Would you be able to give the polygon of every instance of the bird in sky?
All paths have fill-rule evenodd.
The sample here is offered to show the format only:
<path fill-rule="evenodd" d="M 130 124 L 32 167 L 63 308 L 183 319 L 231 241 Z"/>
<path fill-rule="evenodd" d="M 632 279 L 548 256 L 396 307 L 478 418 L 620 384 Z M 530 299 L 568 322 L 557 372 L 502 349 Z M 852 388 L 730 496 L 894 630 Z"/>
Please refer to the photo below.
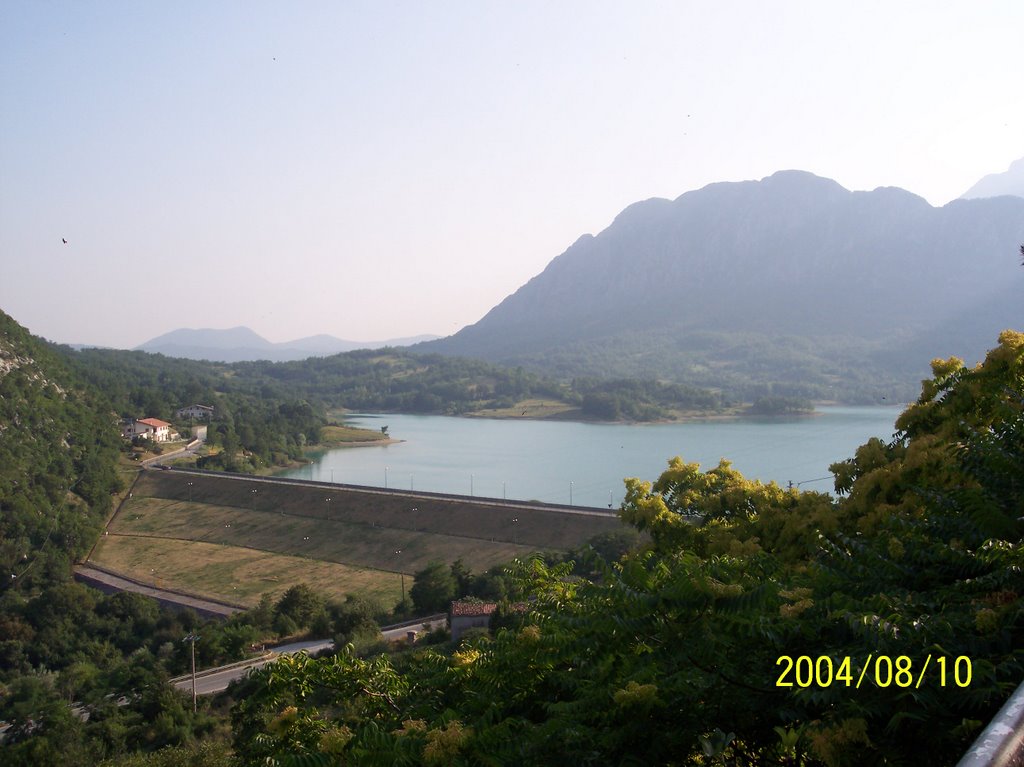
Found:
<path fill-rule="evenodd" d="M 68 242 L 65 237 L 64 239 L 62 236 L 62 240 L 63 244 L 67 245 L 68 243 Z"/>

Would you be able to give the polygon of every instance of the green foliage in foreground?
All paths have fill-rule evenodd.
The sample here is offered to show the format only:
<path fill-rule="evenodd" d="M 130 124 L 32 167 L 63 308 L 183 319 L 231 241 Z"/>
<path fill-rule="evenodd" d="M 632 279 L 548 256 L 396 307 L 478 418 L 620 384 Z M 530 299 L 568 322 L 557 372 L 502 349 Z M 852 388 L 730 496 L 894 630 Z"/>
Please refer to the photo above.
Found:
<path fill-rule="evenodd" d="M 955 360 L 934 363 L 935 377 L 897 423 L 899 434 L 891 444 L 870 441 L 849 461 L 834 467 L 841 498 L 746 481 L 725 462 L 707 472 L 676 458 L 655 484 L 629 479 L 621 516 L 650 535 L 651 545 L 610 565 L 592 564 L 596 577 L 572 577 L 569 564 L 550 567 L 535 559 L 516 568 L 517 584 L 536 598 L 518 623 L 488 638 L 469 640 L 450 656 L 430 649 L 397 666 L 383 656 L 362 660 L 349 651 L 319 662 L 298 655 L 263 669 L 255 694 L 234 709 L 236 751 L 246 762 L 272 764 L 808 764 L 953 764 L 1024 676 L 1024 530 L 1024 334 L 1006 332 L 983 365 L 968 371 Z M 807 666 L 787 673 L 782 656 L 811 658 L 819 674 L 807 685 Z"/>

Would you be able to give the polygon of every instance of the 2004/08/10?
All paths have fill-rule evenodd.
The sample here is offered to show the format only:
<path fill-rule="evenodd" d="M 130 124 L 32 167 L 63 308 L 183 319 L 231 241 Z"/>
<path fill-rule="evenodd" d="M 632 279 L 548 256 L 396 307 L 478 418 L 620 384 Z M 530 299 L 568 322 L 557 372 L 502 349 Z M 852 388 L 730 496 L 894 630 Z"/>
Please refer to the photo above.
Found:
<path fill-rule="evenodd" d="M 776 687 L 794 687 L 794 682 L 787 679 L 792 674 L 797 687 L 829 687 L 834 683 L 841 683 L 848 687 L 852 685 L 859 689 L 874 659 L 874 673 L 870 679 L 876 686 L 884 688 L 894 684 L 899 687 L 920 687 L 933 659 L 931 653 L 926 657 L 919 673 L 914 672 L 912 659 L 904 655 L 897 656 L 894 660 L 891 656 L 869 654 L 855 682 L 853 676 L 853 660 L 849 655 L 843 658 L 837 670 L 831 657 L 822 655 L 815 658 L 808 656 L 779 656 L 775 665 L 784 667 L 776 681 Z M 941 686 L 945 688 L 950 665 L 952 671 L 952 681 L 960 688 L 970 686 L 972 674 L 972 661 L 966 656 L 959 656 L 950 664 L 945 656 L 934 658 Z"/>

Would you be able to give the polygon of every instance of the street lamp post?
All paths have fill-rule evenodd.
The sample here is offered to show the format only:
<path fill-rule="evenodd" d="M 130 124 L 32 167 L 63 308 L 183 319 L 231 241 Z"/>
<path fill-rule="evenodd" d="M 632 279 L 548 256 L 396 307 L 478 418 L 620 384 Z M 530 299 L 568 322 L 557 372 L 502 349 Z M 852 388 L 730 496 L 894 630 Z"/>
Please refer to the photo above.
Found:
<path fill-rule="evenodd" d="M 405 600 L 404 571 L 400 569 L 401 567 L 399 562 L 399 569 L 401 581 L 401 590 L 402 598 L 401 600 L 404 610 Z M 396 557 L 400 557 L 402 550 L 395 550 Z"/>
<path fill-rule="evenodd" d="M 388 487 L 388 466 L 384 466 L 384 488 L 387 489 Z"/>
<path fill-rule="evenodd" d="M 327 520 L 329 521 L 331 520 L 330 503 L 332 499 L 331 497 L 327 497 L 325 500 L 326 504 L 327 504 L 326 509 L 327 507 Z"/>
<path fill-rule="evenodd" d="M 187 482 L 189 498 L 189 503 L 191 504 L 193 499 L 192 492 L 192 488 L 194 483 L 190 481 Z"/>
<path fill-rule="evenodd" d="M 193 713 L 197 711 L 196 673 L 195 656 L 195 643 L 200 639 L 199 635 L 191 633 L 182 640 L 191 644 L 191 662 L 192 684 L 192 691 Z"/>

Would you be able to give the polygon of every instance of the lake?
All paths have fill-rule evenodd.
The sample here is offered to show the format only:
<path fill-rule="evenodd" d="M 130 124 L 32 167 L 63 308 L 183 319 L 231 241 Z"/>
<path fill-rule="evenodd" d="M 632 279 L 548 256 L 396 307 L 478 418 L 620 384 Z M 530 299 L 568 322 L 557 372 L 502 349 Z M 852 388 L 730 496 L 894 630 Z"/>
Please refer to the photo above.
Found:
<path fill-rule="evenodd" d="M 828 464 L 851 457 L 856 448 L 872 437 L 891 439 L 899 407 L 820 407 L 817 416 L 805 417 L 648 424 L 614 424 L 468 418 L 387 414 L 350 416 L 347 423 L 377 431 L 385 424 L 395 443 L 378 446 L 341 448 L 329 451 L 308 466 L 289 472 L 286 476 L 331 482 L 600 507 L 619 506 L 624 495 L 623 477 L 655 480 L 674 455 L 711 469 L 724 456 L 746 477 L 785 484 L 792 481 L 805 489 L 833 491 Z"/>

